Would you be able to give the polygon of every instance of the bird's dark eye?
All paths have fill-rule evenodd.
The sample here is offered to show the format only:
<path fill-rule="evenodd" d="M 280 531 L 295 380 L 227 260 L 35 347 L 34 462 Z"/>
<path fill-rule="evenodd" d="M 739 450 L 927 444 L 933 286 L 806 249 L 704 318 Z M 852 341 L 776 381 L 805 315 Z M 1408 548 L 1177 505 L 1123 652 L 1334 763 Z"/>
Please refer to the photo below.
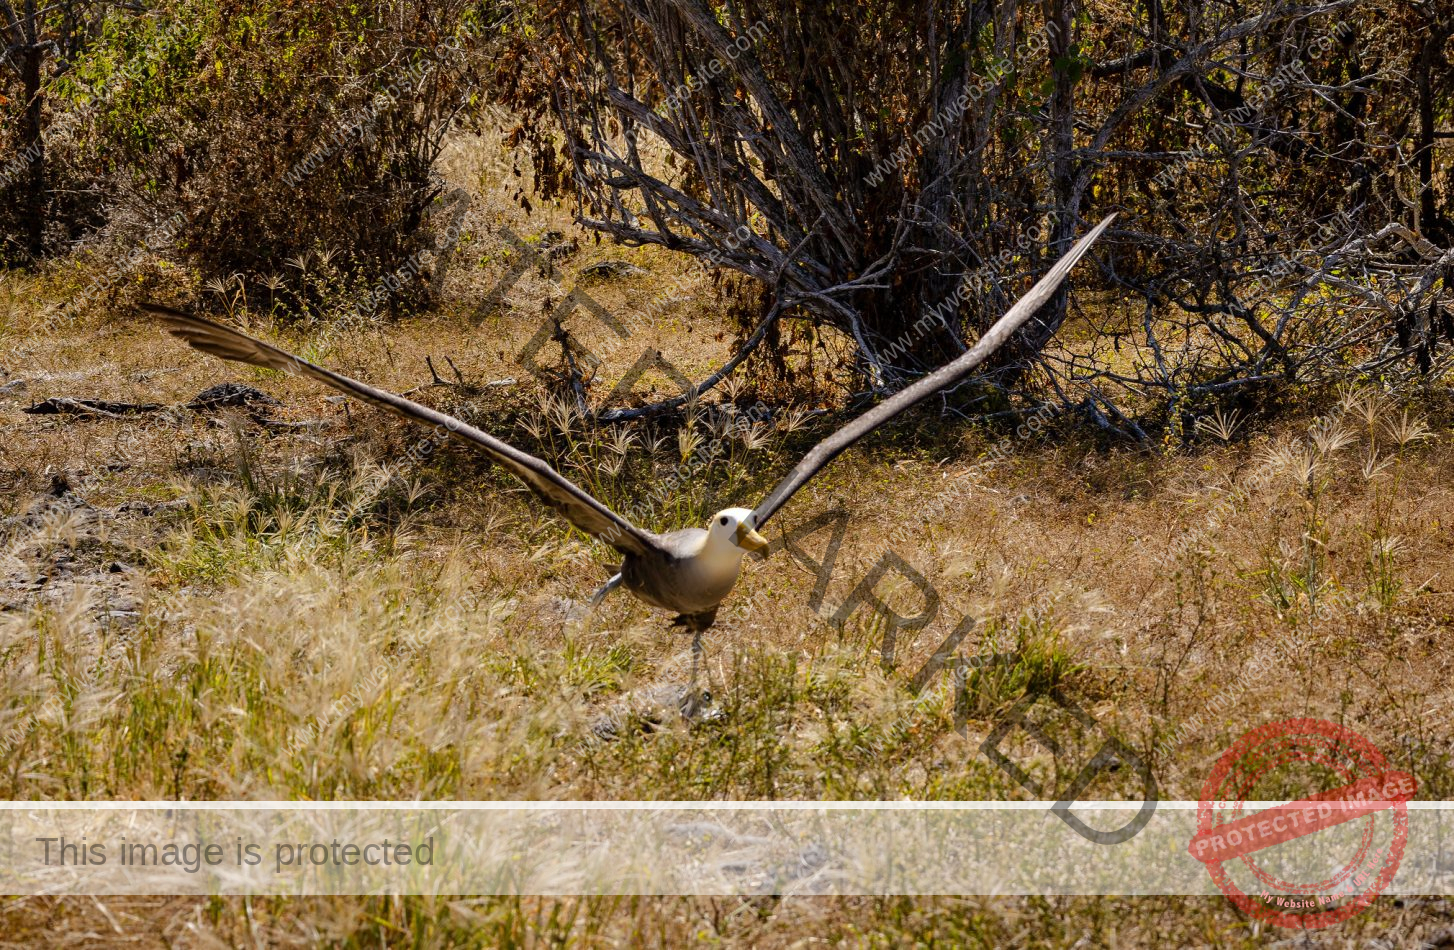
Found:
<path fill-rule="evenodd" d="M 720 524 L 723 526 L 727 526 L 729 523 L 729 519 L 726 515 L 720 518 Z"/>

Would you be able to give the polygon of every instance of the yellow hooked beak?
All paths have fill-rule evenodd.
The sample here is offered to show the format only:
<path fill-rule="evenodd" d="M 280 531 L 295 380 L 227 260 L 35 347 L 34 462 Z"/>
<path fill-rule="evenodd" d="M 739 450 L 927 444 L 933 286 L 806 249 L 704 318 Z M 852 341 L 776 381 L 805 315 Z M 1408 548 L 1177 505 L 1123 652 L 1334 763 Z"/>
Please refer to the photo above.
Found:
<path fill-rule="evenodd" d="M 767 548 L 771 542 L 746 524 L 742 523 L 738 525 L 733 539 L 737 545 L 751 552 L 756 552 Z"/>

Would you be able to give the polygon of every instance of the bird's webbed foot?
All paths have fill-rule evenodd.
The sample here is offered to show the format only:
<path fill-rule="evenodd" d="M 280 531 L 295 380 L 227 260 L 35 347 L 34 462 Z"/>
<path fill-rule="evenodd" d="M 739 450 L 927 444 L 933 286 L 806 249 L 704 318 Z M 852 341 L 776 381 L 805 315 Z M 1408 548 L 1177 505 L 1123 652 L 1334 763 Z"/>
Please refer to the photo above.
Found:
<path fill-rule="evenodd" d="M 716 619 L 717 607 L 710 610 L 694 614 L 681 614 L 672 619 L 671 626 L 676 627 L 683 627 L 685 631 L 695 634 L 699 634 L 712 626 Z"/>

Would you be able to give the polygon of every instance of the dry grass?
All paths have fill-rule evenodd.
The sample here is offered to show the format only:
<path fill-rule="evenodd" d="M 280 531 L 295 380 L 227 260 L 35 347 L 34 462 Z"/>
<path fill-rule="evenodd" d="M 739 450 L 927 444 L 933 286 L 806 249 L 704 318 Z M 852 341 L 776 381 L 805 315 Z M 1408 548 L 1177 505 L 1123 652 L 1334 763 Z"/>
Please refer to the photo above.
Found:
<path fill-rule="evenodd" d="M 1224 898 L 798 898 L 790 900 L 733 898 L 447 899 L 404 898 L 279 900 L 150 898 L 66 900 L 31 898 L 11 902 L 0 913 L 6 926 L 0 947 L 33 947 L 37 940 L 64 946 L 205 947 L 468 947 L 472 948 L 752 946 L 768 949 L 813 947 L 921 947 L 1224 946 L 1448 947 L 1451 939 L 1448 901 L 1385 901 L 1335 931 L 1291 940 L 1286 932 L 1269 932 L 1234 915 Z"/>
<path fill-rule="evenodd" d="M 1447 715 L 1454 660 L 1453 440 L 1443 396 L 1404 398 L 1361 389 L 1267 428 L 1207 419 L 1198 448 L 1157 454 L 1103 449 L 1071 435 L 1021 440 L 920 415 L 851 452 L 792 504 L 776 533 L 841 504 L 854 514 L 822 611 L 826 616 L 887 549 L 921 570 L 944 596 L 934 623 L 899 637 L 891 666 L 881 664 L 883 623 L 862 611 L 838 627 L 808 608 L 816 578 L 783 556 L 750 566 L 708 643 L 710 686 L 722 715 L 695 728 L 677 720 L 606 743 L 584 741 L 602 715 L 637 713 L 641 695 L 683 677 L 688 641 L 663 631 L 665 618 L 621 596 L 582 625 L 570 613 L 608 573 L 611 555 L 540 511 L 513 481 L 458 447 L 419 449 L 427 434 L 290 378 L 215 363 L 191 354 L 123 310 L 96 308 L 52 337 L 34 337 L 35 300 L 65 298 L 82 278 L 68 271 L 0 284 L 0 385 L 25 380 L 0 396 L 0 518 L 0 781 L 8 798 L 1007 798 L 1027 795 L 977 752 L 996 715 L 1028 689 L 1057 683 L 1154 765 L 1165 797 L 1194 797 L 1212 759 L 1254 723 L 1301 714 L 1346 721 L 1418 776 L 1426 798 L 1452 793 Z M 22 900 L 5 904 L 1 940 L 186 945 L 756 945 L 1260 944 L 1272 939 L 1218 900 L 254 900 Z M 731 435 L 725 421 L 751 404 L 753 394 L 648 426 L 598 431 L 527 382 L 472 391 L 428 386 L 418 396 L 536 449 L 654 528 L 700 523 L 715 508 L 750 501 L 832 422 L 781 413 L 774 424 Z M 272 332 L 343 371 L 401 391 L 429 382 L 422 357 L 450 355 L 470 384 L 521 376 L 511 361 L 539 316 L 509 306 L 471 330 L 460 312 L 340 334 L 315 326 Z M 80 420 L 21 413 L 28 402 L 56 395 L 176 403 L 225 378 L 260 386 L 286 404 L 271 415 L 310 426 L 283 429 L 179 410 L 138 418 Z M 976 679 L 967 738 L 953 733 L 953 697 L 916 704 L 907 681 L 965 612 L 981 620 L 965 652 L 1020 648 L 1020 666 Z M 708 280 L 696 300 L 652 315 L 601 367 L 602 394 L 650 341 L 695 375 L 726 355 Z M 1382 937 L 1398 947 L 1451 934 L 1447 901 L 1384 902 L 1343 930 L 1316 938 L 1334 946 Z M 653 275 L 593 289 L 616 312 L 645 310 L 667 260 L 636 252 Z M 721 444 L 676 491 L 662 483 L 695 445 Z M 1047 780 L 1078 761 L 1072 740 L 1061 759 L 1016 749 Z M 890 596 L 912 615 L 919 596 L 906 584 Z M 610 340 L 581 320 L 580 336 L 604 353 Z M 511 299 L 551 293 L 531 276 Z M 532 226 L 561 226 L 555 209 Z"/>

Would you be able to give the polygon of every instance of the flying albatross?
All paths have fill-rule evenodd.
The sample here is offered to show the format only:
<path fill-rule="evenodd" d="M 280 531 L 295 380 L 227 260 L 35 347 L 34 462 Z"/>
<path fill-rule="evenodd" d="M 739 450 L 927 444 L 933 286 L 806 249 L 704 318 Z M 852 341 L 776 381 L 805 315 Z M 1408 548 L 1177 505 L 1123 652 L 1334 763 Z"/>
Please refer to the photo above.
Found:
<path fill-rule="evenodd" d="M 624 557 L 619 572 L 594 594 L 593 606 L 620 585 L 651 606 L 678 613 L 673 623 L 698 634 L 713 624 L 719 606 L 735 585 L 744 554 L 769 546 L 759 531 L 788 500 L 841 452 L 882 424 L 946 387 L 961 382 L 1048 301 L 1074 265 L 1110 224 L 1113 214 L 1080 239 L 968 352 L 873 407 L 816 445 L 755 509 L 732 507 L 716 513 L 706 528 L 688 528 L 659 535 L 637 527 L 564 477 L 549 464 L 457 419 L 402 397 L 337 374 L 233 329 L 156 304 L 141 305 L 158 316 L 170 332 L 198 350 L 223 358 L 308 376 L 342 392 L 376 404 L 410 420 L 434 426 L 476 447 L 525 482 L 541 500 L 585 533 L 615 548 Z"/>

